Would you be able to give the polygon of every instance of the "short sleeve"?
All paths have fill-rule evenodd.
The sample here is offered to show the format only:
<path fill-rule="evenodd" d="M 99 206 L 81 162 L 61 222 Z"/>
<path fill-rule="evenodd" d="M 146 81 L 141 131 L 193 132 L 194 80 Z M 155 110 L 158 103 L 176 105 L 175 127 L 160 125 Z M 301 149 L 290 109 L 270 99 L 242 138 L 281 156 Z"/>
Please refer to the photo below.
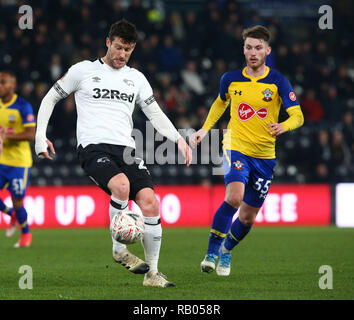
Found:
<path fill-rule="evenodd" d="M 149 105 L 155 101 L 155 99 L 153 95 L 153 91 L 151 86 L 150 84 L 144 75 L 141 72 L 141 82 L 138 93 L 137 94 L 136 104 L 143 108 Z"/>
<path fill-rule="evenodd" d="M 278 85 L 278 89 L 279 95 L 282 100 L 285 109 L 295 106 L 299 105 L 296 96 L 292 87 L 290 83 L 284 76 L 280 76 L 280 77 Z"/>
<path fill-rule="evenodd" d="M 81 63 L 77 63 L 69 68 L 69 70 L 65 73 L 63 77 L 58 80 L 53 86 L 55 90 L 59 93 L 62 98 L 66 98 L 69 94 L 75 91 L 79 88 L 79 83 L 80 85 L 82 71 L 81 68 Z"/>
<path fill-rule="evenodd" d="M 33 111 L 33 109 L 30 103 L 26 101 L 21 107 L 20 113 L 22 118 L 22 123 L 24 127 L 26 127 L 35 126 L 36 122 L 35 121 L 35 117 Z"/>
<path fill-rule="evenodd" d="M 220 89 L 219 93 L 220 97 L 223 101 L 225 101 L 229 99 L 228 94 L 228 90 L 230 82 L 229 82 L 228 78 L 228 73 L 224 73 L 226 74 L 223 74 L 220 80 Z"/>

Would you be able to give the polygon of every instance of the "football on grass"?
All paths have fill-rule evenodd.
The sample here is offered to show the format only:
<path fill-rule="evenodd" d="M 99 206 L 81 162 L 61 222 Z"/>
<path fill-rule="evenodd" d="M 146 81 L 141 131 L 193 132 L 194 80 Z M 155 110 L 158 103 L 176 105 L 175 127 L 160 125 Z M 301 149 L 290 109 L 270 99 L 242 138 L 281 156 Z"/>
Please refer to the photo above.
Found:
<path fill-rule="evenodd" d="M 113 238 L 117 241 L 124 244 L 131 244 L 136 242 L 142 239 L 145 230 L 145 226 L 141 215 L 132 211 L 122 211 L 113 216 L 110 226 L 110 230 Z"/>

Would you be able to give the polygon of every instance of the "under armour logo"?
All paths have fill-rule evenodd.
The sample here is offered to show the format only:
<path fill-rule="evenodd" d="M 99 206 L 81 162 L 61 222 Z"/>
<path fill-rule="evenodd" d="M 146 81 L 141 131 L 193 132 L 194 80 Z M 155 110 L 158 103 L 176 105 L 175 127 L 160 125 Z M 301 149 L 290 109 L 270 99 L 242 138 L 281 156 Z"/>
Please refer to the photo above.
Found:
<path fill-rule="evenodd" d="M 239 91 L 235 90 L 234 94 L 237 95 L 238 93 L 241 97 L 242 91 L 241 90 Z"/>

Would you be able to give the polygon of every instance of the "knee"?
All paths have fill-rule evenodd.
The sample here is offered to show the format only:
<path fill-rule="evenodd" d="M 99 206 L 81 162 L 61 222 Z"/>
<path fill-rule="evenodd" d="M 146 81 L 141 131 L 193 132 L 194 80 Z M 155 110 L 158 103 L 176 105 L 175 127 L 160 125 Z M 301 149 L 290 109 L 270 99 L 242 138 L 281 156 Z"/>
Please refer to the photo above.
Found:
<path fill-rule="evenodd" d="M 17 210 L 21 208 L 22 206 L 23 208 L 23 199 L 21 199 L 15 198 L 17 199 L 12 198 L 13 206 L 14 210 Z"/>
<path fill-rule="evenodd" d="M 139 206 L 142 211 L 144 216 L 151 217 L 158 216 L 159 214 L 159 208 L 160 204 L 158 200 L 155 196 L 151 196 L 147 198 L 140 202 Z"/>
<path fill-rule="evenodd" d="M 129 179 L 128 181 L 127 177 L 121 176 L 120 177 L 116 176 L 109 181 L 108 187 L 114 197 L 118 198 L 116 199 L 124 200 L 129 198 L 130 186 Z"/>
<path fill-rule="evenodd" d="M 236 195 L 234 194 L 232 195 L 226 195 L 225 200 L 228 204 L 237 209 L 239 208 L 243 199 L 240 195 Z"/>

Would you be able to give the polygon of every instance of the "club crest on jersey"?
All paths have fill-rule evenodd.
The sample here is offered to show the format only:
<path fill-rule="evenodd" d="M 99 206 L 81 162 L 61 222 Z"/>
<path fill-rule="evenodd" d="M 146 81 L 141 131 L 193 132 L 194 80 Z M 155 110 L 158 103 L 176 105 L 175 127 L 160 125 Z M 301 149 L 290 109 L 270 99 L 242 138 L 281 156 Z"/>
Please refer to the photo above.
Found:
<path fill-rule="evenodd" d="M 238 161 L 233 162 L 233 166 L 235 169 L 241 171 L 239 170 L 243 170 L 243 168 L 244 162 L 243 164 L 240 160 L 236 160 Z"/>
<path fill-rule="evenodd" d="M 250 119 L 256 114 L 260 119 L 264 119 L 266 118 L 268 114 L 268 110 L 266 107 L 262 107 L 256 111 L 255 110 L 255 109 L 246 103 L 240 103 L 237 110 L 239 119 L 242 121 L 246 121 Z"/>
<path fill-rule="evenodd" d="M 134 82 L 131 80 L 127 79 L 123 79 L 124 82 L 129 86 L 133 86 L 134 88 Z"/>
<path fill-rule="evenodd" d="M 267 88 L 266 90 L 262 91 L 263 96 L 264 94 L 263 100 L 267 102 L 271 101 L 272 99 L 271 97 L 274 92 L 273 92 L 269 89 Z"/>

